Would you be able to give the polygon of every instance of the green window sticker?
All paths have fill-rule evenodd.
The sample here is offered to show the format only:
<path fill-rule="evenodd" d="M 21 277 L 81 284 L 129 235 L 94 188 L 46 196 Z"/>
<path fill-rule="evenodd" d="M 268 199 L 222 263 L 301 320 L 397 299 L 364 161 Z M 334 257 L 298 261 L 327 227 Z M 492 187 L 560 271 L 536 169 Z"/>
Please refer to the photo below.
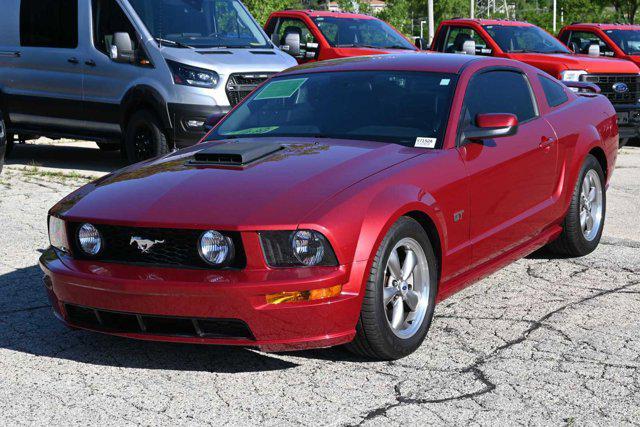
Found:
<path fill-rule="evenodd" d="M 279 126 L 272 126 L 270 127 L 257 127 L 246 129 L 235 131 L 225 133 L 223 134 L 229 136 L 238 135 L 250 135 L 265 134 L 273 131 L 279 128 Z"/>
<path fill-rule="evenodd" d="M 289 98 L 309 79 L 305 78 L 300 78 L 296 79 L 290 79 L 270 82 L 256 97 L 255 100 L 259 100 L 280 99 Z"/>

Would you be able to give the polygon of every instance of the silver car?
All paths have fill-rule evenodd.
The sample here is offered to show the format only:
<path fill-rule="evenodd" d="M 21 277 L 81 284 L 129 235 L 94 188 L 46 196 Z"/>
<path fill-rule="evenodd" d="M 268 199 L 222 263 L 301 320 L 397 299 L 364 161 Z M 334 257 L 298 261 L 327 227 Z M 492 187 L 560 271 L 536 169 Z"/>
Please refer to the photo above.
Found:
<path fill-rule="evenodd" d="M 242 3 L 237 0 L 0 0 L 0 109 L 6 128 L 8 153 L 16 140 L 32 139 L 36 136 L 65 137 L 94 140 L 103 150 L 114 150 L 123 147 L 130 163 L 166 153 L 170 150 L 192 144 L 202 136 L 205 118 L 225 114 L 259 84 L 274 74 L 297 64 L 293 58 L 275 47 Z"/>

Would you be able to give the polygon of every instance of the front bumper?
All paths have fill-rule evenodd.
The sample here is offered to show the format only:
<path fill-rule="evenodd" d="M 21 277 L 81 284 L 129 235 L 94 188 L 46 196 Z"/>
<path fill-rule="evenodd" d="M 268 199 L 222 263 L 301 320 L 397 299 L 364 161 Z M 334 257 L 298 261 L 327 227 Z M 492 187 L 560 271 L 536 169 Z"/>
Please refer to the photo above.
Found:
<path fill-rule="evenodd" d="M 333 268 L 321 268 L 235 271 L 186 270 L 79 261 L 49 248 L 40 258 L 40 265 L 45 274 L 44 283 L 56 316 L 71 327 L 145 340 L 258 347 L 265 351 L 283 351 L 335 346 L 353 340 L 362 300 L 359 291 L 366 263 L 359 263 Z M 151 316 L 175 319 L 207 319 L 246 325 L 251 332 L 246 336 L 225 336 L 215 337 L 178 333 L 164 334 L 129 328 L 111 328 L 92 327 L 90 323 L 73 321 L 67 307 L 80 307 L 115 313 L 125 313 L 130 316 Z M 333 298 L 314 302 L 286 303 L 275 305 L 266 304 L 265 295 L 285 291 L 318 289 L 343 284 L 343 294 Z"/>
<path fill-rule="evenodd" d="M 640 137 L 640 104 L 614 104 L 614 107 L 618 116 L 619 135 L 621 139 L 633 138 Z"/>
<path fill-rule="evenodd" d="M 204 123 L 206 119 L 215 114 L 225 114 L 229 112 L 231 108 L 230 106 L 211 106 L 171 103 L 168 106 L 171 120 L 173 124 L 173 140 L 177 148 L 183 148 L 197 143 L 206 133 Z M 194 125 L 198 123 L 203 123 L 200 125 Z"/>

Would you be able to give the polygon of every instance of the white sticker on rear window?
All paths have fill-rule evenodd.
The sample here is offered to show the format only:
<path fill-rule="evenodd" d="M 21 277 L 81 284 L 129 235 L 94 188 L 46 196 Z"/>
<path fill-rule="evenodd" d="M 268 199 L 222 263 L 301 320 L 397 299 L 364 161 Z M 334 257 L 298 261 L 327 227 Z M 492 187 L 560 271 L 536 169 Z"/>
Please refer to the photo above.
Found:
<path fill-rule="evenodd" d="M 440 84 L 440 86 L 448 86 L 450 83 L 450 79 L 441 79 Z"/>
<path fill-rule="evenodd" d="M 424 148 L 433 148 L 435 147 L 437 143 L 437 138 L 419 137 L 417 139 L 416 137 L 415 147 Z"/>

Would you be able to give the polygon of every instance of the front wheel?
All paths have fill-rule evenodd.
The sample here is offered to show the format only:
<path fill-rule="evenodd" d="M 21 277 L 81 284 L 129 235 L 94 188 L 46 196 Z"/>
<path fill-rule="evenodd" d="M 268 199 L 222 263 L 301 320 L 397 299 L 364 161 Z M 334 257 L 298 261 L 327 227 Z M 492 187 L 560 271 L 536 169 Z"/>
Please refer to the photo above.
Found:
<path fill-rule="evenodd" d="M 346 346 L 351 351 L 369 358 L 383 360 L 395 360 L 406 356 L 418 349 L 425 338 L 430 327 L 434 312 L 437 289 L 437 263 L 433 248 L 427 234 L 418 222 L 408 217 L 402 217 L 393 225 L 381 244 L 375 256 L 366 287 L 364 299 L 354 341 Z"/>
<path fill-rule="evenodd" d="M 156 116 L 156 115 L 146 110 L 140 110 L 132 116 L 127 126 L 125 134 L 125 144 L 126 156 L 129 163 L 135 163 L 169 153 L 169 146 L 168 137 L 161 123 Z"/>
<path fill-rule="evenodd" d="M 581 169 L 578 180 L 574 188 L 574 192 L 568 212 L 564 220 L 563 231 L 559 238 L 548 246 L 550 250 L 562 255 L 572 257 L 581 257 L 593 252 L 599 244 L 603 231 L 606 213 L 606 199 L 604 171 L 597 160 L 593 155 L 588 155 Z"/>
<path fill-rule="evenodd" d="M 7 134 L 3 116 L 0 110 L 0 173 L 3 167 L 6 149 L 7 149 Z"/>

